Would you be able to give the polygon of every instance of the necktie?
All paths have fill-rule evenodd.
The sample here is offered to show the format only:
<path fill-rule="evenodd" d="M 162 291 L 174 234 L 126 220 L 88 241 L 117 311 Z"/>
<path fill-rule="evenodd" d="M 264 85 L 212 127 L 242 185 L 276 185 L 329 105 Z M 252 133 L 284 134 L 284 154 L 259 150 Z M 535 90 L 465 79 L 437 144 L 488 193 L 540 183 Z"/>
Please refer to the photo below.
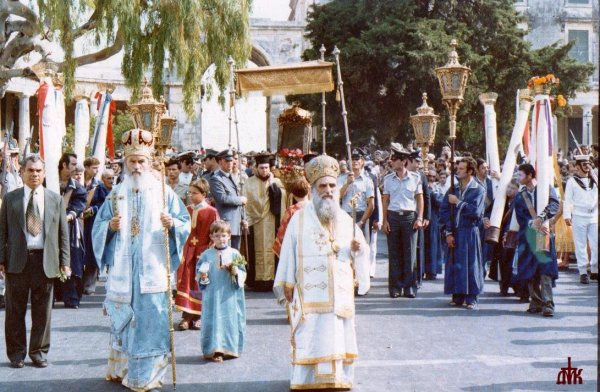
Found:
<path fill-rule="evenodd" d="M 27 206 L 26 213 L 26 227 L 28 232 L 33 236 L 37 236 L 41 232 L 42 226 L 38 207 L 34 200 L 35 192 L 31 192 L 30 198 Z"/>

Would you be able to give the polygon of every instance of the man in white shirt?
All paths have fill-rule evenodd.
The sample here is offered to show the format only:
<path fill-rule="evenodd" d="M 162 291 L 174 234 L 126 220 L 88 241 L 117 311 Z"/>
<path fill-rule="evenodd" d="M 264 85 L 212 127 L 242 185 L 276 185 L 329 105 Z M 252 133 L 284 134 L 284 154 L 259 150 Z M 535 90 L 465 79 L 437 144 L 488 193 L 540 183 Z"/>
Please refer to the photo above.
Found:
<path fill-rule="evenodd" d="M 589 284 L 590 279 L 598 281 L 598 184 L 592 173 L 589 155 L 579 155 L 575 157 L 577 172 L 567 181 L 564 198 L 563 213 L 566 225 L 572 226 L 578 268 L 581 284 Z M 587 267 L 591 262 L 591 276 L 588 276 Z M 588 243 L 591 251 L 591 258 L 588 258 Z"/>

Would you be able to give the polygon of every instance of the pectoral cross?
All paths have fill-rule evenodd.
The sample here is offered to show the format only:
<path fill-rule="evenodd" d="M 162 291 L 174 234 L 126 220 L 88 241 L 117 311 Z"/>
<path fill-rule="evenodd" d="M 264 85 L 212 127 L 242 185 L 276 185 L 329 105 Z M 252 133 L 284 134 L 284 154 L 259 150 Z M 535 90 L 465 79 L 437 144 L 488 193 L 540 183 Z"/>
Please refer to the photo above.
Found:
<path fill-rule="evenodd" d="M 197 239 L 196 238 L 196 237 L 192 237 L 192 240 L 190 241 L 195 248 L 196 244 L 200 241 Z"/>
<path fill-rule="evenodd" d="M 114 191 L 110 198 L 111 202 L 112 202 L 113 212 L 113 216 L 119 215 L 119 212 L 118 201 L 124 199 L 124 197 L 119 195 L 115 192 Z"/>

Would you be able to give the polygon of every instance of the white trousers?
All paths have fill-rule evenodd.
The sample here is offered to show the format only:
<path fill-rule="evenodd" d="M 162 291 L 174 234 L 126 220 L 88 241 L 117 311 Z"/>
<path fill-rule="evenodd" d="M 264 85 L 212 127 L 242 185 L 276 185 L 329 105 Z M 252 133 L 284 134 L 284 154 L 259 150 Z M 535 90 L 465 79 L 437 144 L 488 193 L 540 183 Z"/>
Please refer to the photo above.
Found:
<path fill-rule="evenodd" d="M 598 273 L 598 222 L 592 217 L 576 215 L 572 215 L 572 227 L 578 268 L 580 275 L 587 274 L 587 265 L 591 262 L 591 273 Z M 588 256 L 588 242 L 591 250 L 591 261 Z"/>
<path fill-rule="evenodd" d="M 377 237 L 378 231 L 372 230 L 371 233 L 369 245 L 370 245 L 370 253 L 369 257 L 370 263 L 370 269 L 369 273 L 370 277 L 375 277 L 376 270 L 376 266 L 377 244 Z"/>

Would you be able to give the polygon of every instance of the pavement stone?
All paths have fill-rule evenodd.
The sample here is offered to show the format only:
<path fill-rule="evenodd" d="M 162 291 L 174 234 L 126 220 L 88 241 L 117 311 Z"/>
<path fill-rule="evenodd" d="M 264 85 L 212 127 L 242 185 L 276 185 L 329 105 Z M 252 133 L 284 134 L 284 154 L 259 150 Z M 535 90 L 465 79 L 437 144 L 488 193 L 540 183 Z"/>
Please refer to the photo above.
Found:
<path fill-rule="evenodd" d="M 555 291 L 556 315 L 553 319 L 525 313 L 528 304 L 520 303 L 516 297 L 499 297 L 497 283 L 486 279 L 486 293 L 480 297 L 479 310 L 473 311 L 448 306 L 449 296 L 443 295 L 443 280 L 426 281 L 415 299 L 390 299 L 387 293 L 387 261 L 385 236 L 379 236 L 378 270 L 368 296 L 356 298 L 356 327 L 360 358 L 356 365 L 354 391 L 594 391 L 598 390 L 598 284 L 580 285 L 576 269 L 561 273 Z M 246 292 L 247 328 L 246 346 L 241 358 L 218 364 L 202 360 L 199 331 L 176 332 L 177 391 L 211 391 L 276 392 L 289 390 L 290 335 L 283 308 L 277 306 L 271 293 Z M 48 357 L 50 365 L 44 369 L 34 368 L 28 358 L 24 369 L 11 369 L 7 358 L 0 359 L 0 392 L 14 392 L 126 391 L 121 385 L 104 380 L 108 352 L 109 322 L 102 312 L 103 283 L 96 295 L 85 296 L 78 310 L 66 309 L 59 305 L 53 311 L 51 349 Z M 583 385 L 556 385 L 557 372 L 567 365 L 567 357 L 572 357 L 572 366 L 582 369 Z M 170 371 L 163 391 L 172 390 Z M 4 325 L 4 310 L 0 310 L 0 324 Z M 0 332 L 0 342 L 4 343 L 4 327 Z M 28 332 L 30 323 L 28 311 Z"/>

